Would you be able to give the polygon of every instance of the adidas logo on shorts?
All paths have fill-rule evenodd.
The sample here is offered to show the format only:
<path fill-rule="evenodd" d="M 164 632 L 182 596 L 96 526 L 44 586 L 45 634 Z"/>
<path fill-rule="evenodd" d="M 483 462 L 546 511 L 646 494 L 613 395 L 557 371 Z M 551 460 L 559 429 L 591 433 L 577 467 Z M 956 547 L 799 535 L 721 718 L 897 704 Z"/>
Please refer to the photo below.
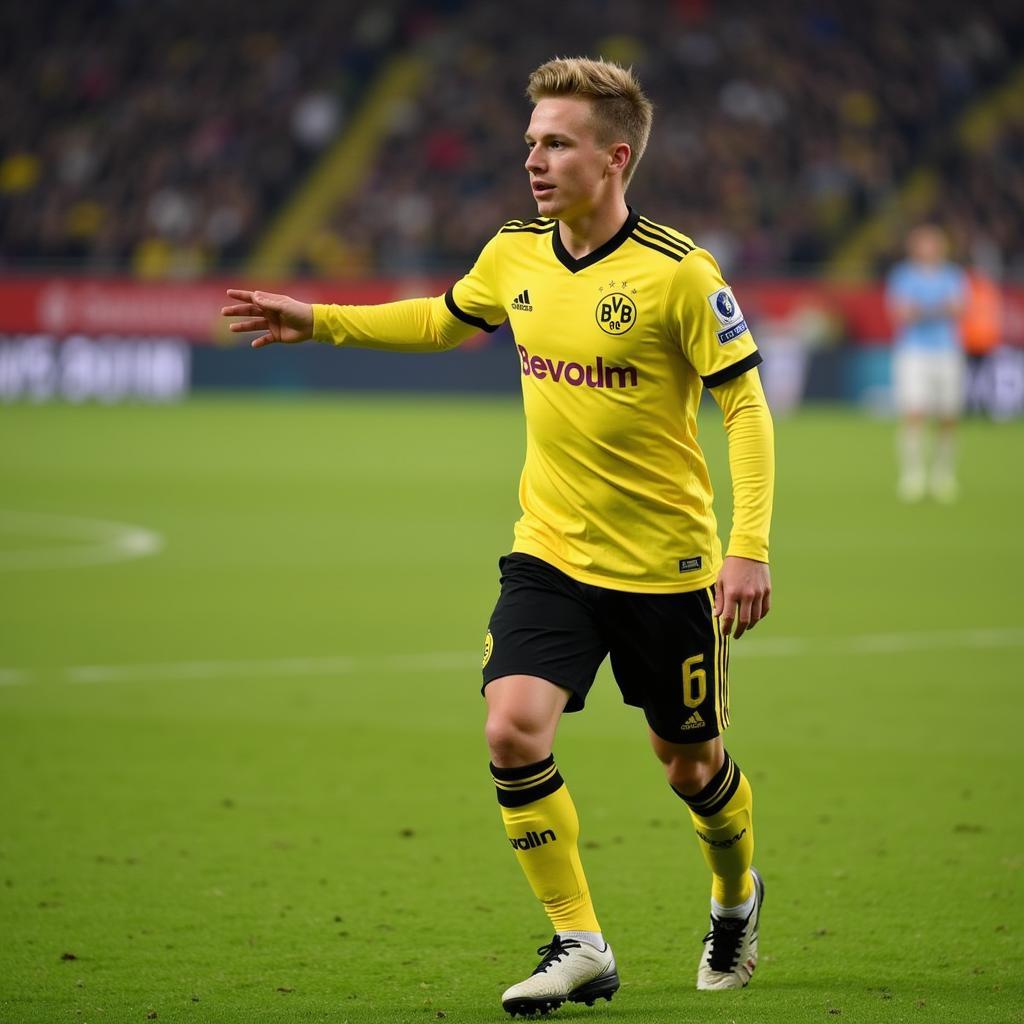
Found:
<path fill-rule="evenodd" d="M 703 727 L 705 723 L 703 719 L 697 711 L 694 711 L 693 713 L 681 727 L 682 732 L 683 731 L 695 729 Z"/>

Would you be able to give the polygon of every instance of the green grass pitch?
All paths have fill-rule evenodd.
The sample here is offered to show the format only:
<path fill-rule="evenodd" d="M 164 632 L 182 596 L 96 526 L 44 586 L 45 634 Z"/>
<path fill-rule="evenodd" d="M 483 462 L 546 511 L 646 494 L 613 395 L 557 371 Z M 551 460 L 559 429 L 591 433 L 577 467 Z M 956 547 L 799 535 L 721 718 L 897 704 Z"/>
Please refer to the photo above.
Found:
<path fill-rule="evenodd" d="M 522 446 L 520 411 L 513 400 L 340 397 L 311 399 L 202 398 L 177 407 L 11 407 L 0 410 L 0 1022 L 485 1022 L 502 1020 L 499 993 L 530 970 L 550 932 L 507 848 L 487 772 L 477 671 L 484 627 L 496 593 L 496 557 L 509 548 Z M 754 783 L 759 864 L 767 883 L 760 966 L 752 986 L 739 993 L 696 993 L 692 983 L 707 911 L 708 879 L 684 814 L 647 747 L 641 714 L 623 706 L 604 672 L 586 713 L 565 719 L 555 751 L 581 812 L 585 861 L 602 923 L 617 952 L 624 986 L 609 1005 L 561 1008 L 560 1020 L 745 1024 L 844 1022 L 1024 1021 L 1022 753 L 1024 634 L 1021 600 L 1024 424 L 968 423 L 962 438 L 962 497 L 953 507 L 895 502 L 892 424 L 825 409 L 779 421 L 773 614 L 734 650 L 730 749 Z M 113 560 L 136 535 L 99 521 L 145 528 L 163 544 L 147 557 Z M 723 437 L 712 410 L 703 428 L 727 512 Z"/>

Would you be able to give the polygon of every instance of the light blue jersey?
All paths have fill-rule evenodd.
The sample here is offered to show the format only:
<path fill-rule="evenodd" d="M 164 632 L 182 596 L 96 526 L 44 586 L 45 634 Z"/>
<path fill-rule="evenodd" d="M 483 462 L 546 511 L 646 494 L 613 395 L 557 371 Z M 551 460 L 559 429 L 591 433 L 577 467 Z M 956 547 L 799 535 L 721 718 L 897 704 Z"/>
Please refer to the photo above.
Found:
<path fill-rule="evenodd" d="M 942 311 L 952 303 L 963 305 L 966 289 L 966 279 L 962 270 L 950 262 L 925 267 L 911 262 L 903 262 L 894 267 L 887 280 L 886 295 L 889 305 L 909 305 L 925 314 L 923 319 L 918 319 L 898 329 L 894 339 L 896 345 L 932 351 L 943 351 L 960 348 L 960 333 L 958 319 Z"/>

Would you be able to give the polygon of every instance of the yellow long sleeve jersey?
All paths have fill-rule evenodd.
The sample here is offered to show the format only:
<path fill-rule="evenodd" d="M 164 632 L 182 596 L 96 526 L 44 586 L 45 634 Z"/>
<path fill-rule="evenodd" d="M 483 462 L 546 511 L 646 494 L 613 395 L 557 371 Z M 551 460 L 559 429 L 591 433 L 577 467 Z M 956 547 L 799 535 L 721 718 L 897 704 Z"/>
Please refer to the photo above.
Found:
<path fill-rule="evenodd" d="M 486 245 L 472 269 L 443 296 L 372 306 L 314 305 L 314 338 L 336 344 L 410 351 L 444 350 L 482 330 L 493 331 L 508 318 L 514 335 L 526 417 L 526 457 L 519 488 L 522 516 L 516 524 L 514 550 L 536 556 L 582 582 L 626 592 L 680 592 L 704 588 L 715 581 L 722 561 L 707 467 L 697 439 L 697 412 L 703 387 L 709 388 L 724 413 L 733 486 L 733 528 L 727 553 L 767 562 L 774 475 L 772 423 L 756 369 L 761 360 L 742 312 L 712 256 L 683 235 L 632 212 L 618 233 L 594 252 L 575 260 L 562 245 L 556 220 L 509 221 Z"/>

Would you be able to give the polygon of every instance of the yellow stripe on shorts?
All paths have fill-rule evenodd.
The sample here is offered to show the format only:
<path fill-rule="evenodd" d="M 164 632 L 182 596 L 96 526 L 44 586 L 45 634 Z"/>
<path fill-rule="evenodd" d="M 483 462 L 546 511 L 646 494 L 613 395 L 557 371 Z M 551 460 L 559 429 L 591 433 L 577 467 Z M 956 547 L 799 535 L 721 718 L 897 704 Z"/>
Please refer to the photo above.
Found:
<path fill-rule="evenodd" d="M 706 589 L 712 608 L 712 619 L 715 641 L 715 665 L 714 676 L 715 710 L 719 731 L 723 731 L 730 725 L 729 684 L 728 675 L 730 638 L 722 633 L 720 618 L 714 615 L 714 604 L 715 600 L 714 589 L 710 587 Z"/>

